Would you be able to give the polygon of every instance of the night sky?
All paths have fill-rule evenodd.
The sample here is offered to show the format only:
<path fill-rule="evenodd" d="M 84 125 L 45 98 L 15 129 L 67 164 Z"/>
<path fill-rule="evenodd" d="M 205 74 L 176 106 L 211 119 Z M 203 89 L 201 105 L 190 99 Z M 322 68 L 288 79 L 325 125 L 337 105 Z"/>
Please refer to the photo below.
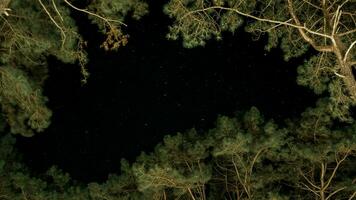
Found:
<path fill-rule="evenodd" d="M 269 53 L 264 51 L 265 38 L 254 42 L 250 35 L 241 31 L 234 34 L 225 34 L 222 42 L 209 41 L 206 46 L 192 49 L 183 49 L 181 41 L 169 41 L 165 39 L 170 19 L 162 13 L 162 3 L 150 4 L 150 14 L 139 21 L 125 21 L 130 26 L 126 29 L 130 36 L 128 45 L 115 52 L 108 53 L 98 47 L 103 38 L 85 17 L 78 16 L 82 35 L 89 41 L 88 51 L 90 60 L 88 67 L 91 76 L 85 86 L 80 85 L 80 67 L 76 65 L 67 65 L 50 58 L 50 75 L 45 87 L 45 93 L 49 98 L 49 106 L 53 111 L 52 123 L 48 130 L 31 138 L 18 138 L 17 146 L 24 155 L 24 161 L 34 172 L 42 172 L 52 165 L 57 165 L 65 171 L 70 173 L 73 178 L 85 182 L 106 180 L 108 173 L 119 173 L 121 157 L 132 161 L 143 151 L 150 152 L 165 134 L 174 134 L 194 127 L 200 131 L 212 128 L 218 115 L 234 116 L 235 112 L 246 110 L 253 106 L 257 106 L 267 119 L 271 118 L 283 123 L 283 119 L 297 117 L 308 106 L 314 105 L 316 98 L 312 91 L 296 84 L 296 69 L 305 58 L 284 62 L 281 51 L 277 49 Z"/>

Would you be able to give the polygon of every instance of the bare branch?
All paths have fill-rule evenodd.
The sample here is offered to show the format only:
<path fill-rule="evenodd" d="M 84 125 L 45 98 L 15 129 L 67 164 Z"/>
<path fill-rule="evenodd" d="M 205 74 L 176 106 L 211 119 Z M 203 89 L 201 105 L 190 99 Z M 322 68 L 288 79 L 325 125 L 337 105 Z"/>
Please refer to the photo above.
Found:
<path fill-rule="evenodd" d="M 284 25 L 304 30 L 312 34 L 327 38 L 331 39 L 331 36 L 318 32 L 311 30 L 305 26 L 300 25 L 296 24 L 289 23 L 285 21 L 280 21 L 276 20 L 268 19 L 257 17 L 256 16 L 245 13 L 233 8 L 218 6 L 213 6 L 202 9 L 195 10 L 187 13 L 183 16 L 180 19 L 180 20 L 190 15 L 198 12 L 202 12 L 213 9 L 218 9 L 232 11 L 237 13 L 243 16 L 254 19 L 259 21 L 273 23 L 273 24 L 277 24 Z M 325 48 L 325 50 L 328 50 L 328 48 Z"/>
<path fill-rule="evenodd" d="M 321 168 L 320 166 L 321 171 L 320 174 L 320 178 L 321 190 L 324 190 L 325 186 L 324 188 L 324 177 L 326 172 L 327 164 L 321 163 Z"/>
<path fill-rule="evenodd" d="M 356 32 L 356 29 L 352 29 L 354 30 L 350 30 L 343 33 L 339 33 L 338 36 L 343 36 L 354 33 Z"/>
<path fill-rule="evenodd" d="M 300 173 L 305 180 L 312 186 L 317 189 L 320 190 L 321 188 L 310 181 L 304 174 L 300 169 Z"/>
<path fill-rule="evenodd" d="M 302 1 L 317 9 L 322 10 L 322 8 L 312 3 L 307 0 L 304 0 Z"/>
<path fill-rule="evenodd" d="M 332 36 L 334 36 L 337 32 L 337 28 L 339 24 L 339 23 L 342 13 L 341 9 L 340 11 L 341 7 L 342 6 L 338 6 L 337 10 L 334 15 L 334 21 L 332 31 Z"/>
<path fill-rule="evenodd" d="M 336 190 L 327 196 L 325 199 L 326 200 L 330 199 L 332 196 L 341 191 L 347 188 L 345 187 L 341 187 L 343 188 L 340 188 Z"/>
<path fill-rule="evenodd" d="M 289 11 L 298 27 L 296 27 L 301 35 L 309 44 L 313 46 L 313 48 L 321 52 L 332 52 L 333 50 L 334 49 L 330 46 L 320 46 L 316 45 L 313 39 L 308 36 L 305 32 L 306 31 L 313 34 L 309 29 L 305 28 L 299 28 L 301 27 L 301 23 L 295 13 L 293 8 L 293 4 L 291 0 L 288 0 L 288 7 Z M 324 34 L 320 34 L 323 36 L 321 37 L 332 39 L 332 37 L 328 35 Z M 317 35 L 319 34 L 314 34 Z"/>
<path fill-rule="evenodd" d="M 346 0 L 343 2 L 342 3 L 339 7 L 342 8 L 345 4 L 349 2 L 349 0 Z"/>
<path fill-rule="evenodd" d="M 356 190 L 350 197 L 348 200 L 352 200 L 356 195 Z"/>
<path fill-rule="evenodd" d="M 342 78 L 346 78 L 346 76 L 342 75 L 335 71 L 334 70 L 334 74 L 339 77 Z"/>
<path fill-rule="evenodd" d="M 64 2 L 72 8 L 79 11 L 83 12 L 96 17 L 101 19 L 107 23 L 108 23 L 111 27 L 110 22 L 115 22 L 125 26 L 127 26 L 126 24 L 118 20 L 110 19 L 106 18 L 92 12 L 88 11 L 87 10 L 78 8 L 72 4 L 67 0 L 64 0 Z"/>
<path fill-rule="evenodd" d="M 196 200 L 190 188 L 187 188 L 188 191 L 190 195 L 193 200 Z"/>
<path fill-rule="evenodd" d="M 344 56 L 343 61 L 346 62 L 347 60 L 348 55 L 351 51 L 351 50 L 354 46 L 356 43 L 356 39 L 349 47 Z"/>
<path fill-rule="evenodd" d="M 0 10 L 0 14 L 5 14 L 3 15 L 9 16 L 9 13 L 8 12 L 12 10 L 9 8 L 1 8 Z"/>
<path fill-rule="evenodd" d="M 62 22 L 64 21 L 62 16 L 57 7 L 54 1 L 55 0 L 51 0 L 52 2 L 52 4 L 57 14 L 60 18 Z"/>
<path fill-rule="evenodd" d="M 328 180 L 327 181 L 324 188 L 328 188 L 331 182 L 335 176 L 338 169 L 343 161 L 348 157 L 349 153 L 348 151 L 339 161 L 337 159 L 336 162 L 337 162 L 335 168 L 334 168 L 332 173 Z"/>
<path fill-rule="evenodd" d="M 243 182 L 240 176 L 240 174 L 236 164 L 233 158 L 232 157 L 232 161 L 236 174 L 238 179 L 240 183 L 243 187 L 248 197 L 249 200 L 250 198 L 250 193 L 247 187 L 246 186 L 246 181 Z"/>
<path fill-rule="evenodd" d="M 305 187 L 302 187 L 302 189 L 307 190 L 311 192 L 317 196 L 320 197 L 320 196 L 316 191 L 312 189 L 307 185 L 304 183 L 299 183 L 303 186 Z"/>
<path fill-rule="evenodd" d="M 38 1 L 42 7 L 43 9 L 46 13 L 50 19 L 54 24 L 60 31 L 62 36 L 62 47 L 64 44 L 66 39 L 66 35 L 62 27 L 57 23 L 49 12 L 46 7 L 42 2 L 43 1 L 39 0 Z"/>

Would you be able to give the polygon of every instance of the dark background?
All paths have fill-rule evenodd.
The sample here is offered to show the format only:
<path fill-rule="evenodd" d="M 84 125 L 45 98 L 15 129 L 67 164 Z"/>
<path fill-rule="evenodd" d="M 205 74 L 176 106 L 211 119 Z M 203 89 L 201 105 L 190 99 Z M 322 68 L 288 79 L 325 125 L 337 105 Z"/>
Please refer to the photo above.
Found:
<path fill-rule="evenodd" d="M 235 112 L 247 110 L 252 106 L 257 106 L 267 119 L 273 118 L 281 124 L 285 118 L 298 117 L 306 107 L 314 105 L 316 98 L 310 89 L 296 85 L 296 67 L 303 63 L 304 58 L 284 62 L 281 51 L 277 49 L 270 52 L 264 52 L 265 37 L 258 41 L 253 41 L 250 35 L 241 30 L 234 34 L 225 34 L 221 42 L 209 41 L 204 48 L 184 49 L 180 41 L 169 41 L 165 39 L 170 19 L 162 13 L 162 0 L 150 5 L 150 14 L 139 21 L 128 20 L 129 45 L 109 54 L 99 47 L 103 37 L 85 16 L 77 16 L 81 32 L 89 42 L 88 51 L 90 60 L 88 68 L 91 75 L 86 85 L 80 86 L 80 67 L 76 65 L 67 65 L 50 58 L 50 75 L 45 87 L 45 93 L 49 98 L 49 106 L 53 111 L 52 124 L 46 131 L 31 138 L 18 138 L 17 146 L 24 155 L 24 162 L 35 172 L 42 172 L 52 165 L 57 165 L 65 171 L 70 173 L 73 178 L 85 182 L 106 180 L 108 173 L 119 173 L 121 157 L 132 161 L 143 151 L 151 151 L 164 135 L 182 132 L 193 127 L 201 131 L 213 127 L 218 115 L 233 116 Z"/>

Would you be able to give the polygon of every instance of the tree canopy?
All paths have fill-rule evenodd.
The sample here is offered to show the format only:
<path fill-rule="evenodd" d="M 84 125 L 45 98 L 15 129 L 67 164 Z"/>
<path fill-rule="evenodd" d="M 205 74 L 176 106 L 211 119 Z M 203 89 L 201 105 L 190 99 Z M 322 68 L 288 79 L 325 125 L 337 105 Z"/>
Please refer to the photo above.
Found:
<path fill-rule="evenodd" d="M 286 120 L 285 126 L 264 118 L 257 108 L 253 107 L 248 112 L 238 113 L 233 117 L 219 116 L 214 128 L 203 132 L 192 129 L 185 132 L 166 136 L 151 153 L 142 153 L 132 164 L 122 159 L 120 175 L 111 174 L 105 183 L 79 183 L 71 179 L 69 174 L 54 166 L 42 174 L 33 174 L 21 161 L 21 157 L 14 147 L 15 140 L 12 134 L 30 136 L 45 129 L 49 126 L 52 113 L 46 105 L 47 99 L 42 93 L 44 82 L 48 75 L 48 57 L 53 56 L 65 63 L 77 63 L 81 68 L 84 84 L 89 74 L 85 67 L 88 59 L 85 49 L 87 41 L 81 36 L 73 13 L 85 14 L 106 37 L 101 46 L 106 50 L 114 50 L 126 44 L 128 37 L 125 30 L 127 16 L 138 19 L 148 12 L 148 4 L 139 0 L 94 0 L 80 4 L 66 0 L 0 0 L 0 108 L 0 199 L 9 200 L 64 200 L 164 199 L 190 199 L 195 200 L 236 199 L 350 199 L 356 199 L 356 127 L 349 109 L 356 104 L 356 80 L 352 70 L 356 64 L 356 0 L 269 0 L 265 1 L 225 0 L 171 0 L 164 6 L 164 11 L 173 21 L 166 38 L 175 40 L 181 38 L 185 47 L 190 48 L 201 45 L 213 38 L 221 41 L 223 31 L 236 32 L 242 27 L 258 39 L 265 34 L 269 37 L 265 49 L 282 48 L 286 60 L 304 55 L 312 47 L 316 53 L 299 68 L 297 82 L 312 89 L 315 93 L 323 95 L 313 108 L 307 108 L 298 119 Z M 5 125 L 10 127 L 8 134 Z"/>
<path fill-rule="evenodd" d="M 21 164 L 18 156 L 13 148 L 14 140 L 12 136 L 8 134 L 1 137 L 0 156 L 0 198 L 5 200 L 20 199 L 18 200 L 35 199 L 57 200 L 64 199 L 91 199 L 95 200 L 110 199 L 190 199 L 194 200 L 217 199 L 333 199 L 354 199 L 356 195 L 356 145 L 355 124 L 336 129 L 330 122 L 330 117 L 325 114 L 323 101 L 318 106 L 310 109 L 304 113 L 301 119 L 290 123 L 285 127 L 280 127 L 271 120 L 265 120 L 256 107 L 251 108 L 248 112 L 238 114 L 233 119 L 222 115 L 216 120 L 216 127 L 205 132 L 198 132 L 192 129 L 185 132 L 166 136 L 161 144 L 158 144 L 152 153 L 142 153 L 132 165 L 122 159 L 121 166 L 121 175 L 110 175 L 107 181 L 101 184 L 97 183 L 90 183 L 86 185 L 79 184 L 72 180 L 68 174 L 55 167 L 50 168 L 46 173 L 39 176 L 34 176 Z"/>
<path fill-rule="evenodd" d="M 50 123 L 51 111 L 46 107 L 47 98 L 43 96 L 42 91 L 43 84 L 48 74 L 48 65 L 47 58 L 51 55 L 65 63 L 77 63 L 81 66 L 82 80 L 85 84 L 89 74 L 85 67 L 88 60 L 85 50 L 86 43 L 80 34 L 74 18 L 73 17 L 73 12 L 86 14 L 92 22 L 97 25 L 99 30 L 106 35 L 106 39 L 101 46 L 107 50 L 114 50 L 127 43 L 127 36 L 124 31 L 125 25 L 124 20 L 129 14 L 133 19 L 138 19 L 147 13 L 147 4 L 138 0 L 123 1 L 119 0 L 113 1 L 90 1 L 85 8 L 79 8 L 72 3 L 66 0 L 55 0 L 47 1 L 37 0 L 33 1 L 11 0 L 1 1 L 0 8 L 0 21 L 1 25 L 0 40 L 0 102 L 2 112 L 6 117 L 12 133 L 28 136 L 33 135 L 33 131 L 41 131 L 48 127 Z"/>
<path fill-rule="evenodd" d="M 319 1 L 307 0 L 287 0 L 281 1 L 269 0 L 265 1 L 259 0 L 250 1 L 240 0 L 210 0 L 206 1 L 190 0 L 172 0 L 166 5 L 164 10 L 174 21 L 167 36 L 170 40 L 182 37 L 184 46 L 189 48 L 205 44 L 206 40 L 213 38 L 222 40 L 222 32 L 226 31 L 235 32 L 242 26 L 258 39 L 264 35 L 268 35 L 268 41 L 266 45 L 266 51 L 279 46 L 282 49 L 286 60 L 304 55 L 311 47 L 318 52 L 298 68 L 298 83 L 311 88 L 318 94 L 328 91 L 329 97 L 329 111 L 332 116 L 343 121 L 351 121 L 349 114 L 349 108 L 356 105 L 356 83 L 355 76 L 352 71 L 356 66 L 356 23 L 355 19 L 356 2 L 352 0 L 337 0 L 333 1 L 323 0 Z"/>
<path fill-rule="evenodd" d="M 173 23 L 169 28 L 168 39 L 175 39 L 182 38 L 184 46 L 190 48 L 205 44 L 206 40 L 213 38 L 221 40 L 223 31 L 236 32 L 240 26 L 257 38 L 268 35 L 267 50 L 277 47 L 282 49 L 286 60 L 303 55 L 312 47 L 317 52 L 298 69 L 297 83 L 312 88 L 316 94 L 329 94 L 328 111 L 332 117 L 344 121 L 352 121 L 349 111 L 356 103 L 356 81 L 352 70 L 356 65 L 356 27 L 355 16 L 356 4 L 354 0 L 321 1 L 299 0 L 274 1 L 214 0 L 204 1 L 192 0 L 171 0 L 164 6 L 164 12 L 170 17 L 174 19 Z M 43 131 L 50 123 L 51 112 L 46 106 L 47 99 L 42 94 L 42 87 L 48 73 L 47 60 L 48 56 L 53 56 L 65 63 L 78 63 L 81 67 L 83 84 L 87 81 L 89 74 L 85 67 L 88 60 L 85 50 L 86 43 L 80 34 L 72 13 L 79 13 L 86 14 L 90 19 L 106 37 L 101 46 L 106 50 L 114 50 L 126 44 L 128 39 L 124 29 L 127 25 L 124 21 L 128 15 L 135 19 L 139 19 L 149 11 L 146 3 L 139 0 L 126 1 L 122 0 L 109 1 L 103 0 L 96 0 L 83 3 L 84 8 L 76 6 L 75 2 L 54 0 L 48 1 L 37 0 L 28 2 L 17 0 L 3 0 L 0 5 L 1 41 L 0 62 L 1 82 L 1 108 L 13 133 L 29 136 L 33 135 L 33 131 Z"/>

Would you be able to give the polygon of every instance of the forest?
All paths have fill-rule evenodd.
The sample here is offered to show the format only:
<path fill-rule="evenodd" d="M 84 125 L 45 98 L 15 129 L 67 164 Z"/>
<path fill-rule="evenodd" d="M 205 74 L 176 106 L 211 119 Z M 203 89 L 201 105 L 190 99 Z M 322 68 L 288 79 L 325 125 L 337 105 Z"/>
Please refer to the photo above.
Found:
<path fill-rule="evenodd" d="M 84 16 L 95 27 L 102 37 L 100 48 L 106 52 L 118 52 L 134 39 L 125 31 L 133 20 L 138 23 L 153 11 L 153 2 L 141 0 L 93 0 L 81 1 L 59 0 L 0 0 L 0 200 L 90 200 L 153 199 L 157 200 L 176 199 L 207 200 L 273 199 L 277 200 L 308 199 L 328 200 L 335 199 L 356 199 L 356 127 L 355 121 L 356 87 L 356 0 L 251 0 L 166 0 L 160 11 L 172 20 L 164 37 L 170 41 L 178 41 L 187 49 L 204 48 L 209 41 L 224 41 L 224 34 L 245 31 L 255 40 L 267 37 L 264 48 L 267 53 L 277 49 L 281 50 L 285 62 L 308 55 L 308 59 L 296 69 L 295 83 L 312 91 L 318 98 L 313 106 L 306 106 L 301 114 L 280 122 L 268 118 L 255 106 L 230 116 L 219 114 L 212 128 L 205 130 L 190 129 L 165 135 L 160 143 L 156 144 L 153 151 L 143 152 L 133 161 L 118 157 L 121 168 L 118 173 L 109 174 L 105 181 L 87 183 L 71 178 L 71 174 L 54 165 L 43 173 L 35 172 L 23 162 L 23 154 L 15 147 L 17 139 L 26 140 L 46 132 L 56 112 L 51 110 L 47 102 L 55 101 L 44 94 L 52 58 L 62 63 L 75 65 L 80 73 L 80 81 L 84 88 L 95 75 L 87 67 L 92 59 L 86 49 L 92 43 L 84 38 L 80 25 Z M 268 66 L 272 72 L 274 66 Z"/>

